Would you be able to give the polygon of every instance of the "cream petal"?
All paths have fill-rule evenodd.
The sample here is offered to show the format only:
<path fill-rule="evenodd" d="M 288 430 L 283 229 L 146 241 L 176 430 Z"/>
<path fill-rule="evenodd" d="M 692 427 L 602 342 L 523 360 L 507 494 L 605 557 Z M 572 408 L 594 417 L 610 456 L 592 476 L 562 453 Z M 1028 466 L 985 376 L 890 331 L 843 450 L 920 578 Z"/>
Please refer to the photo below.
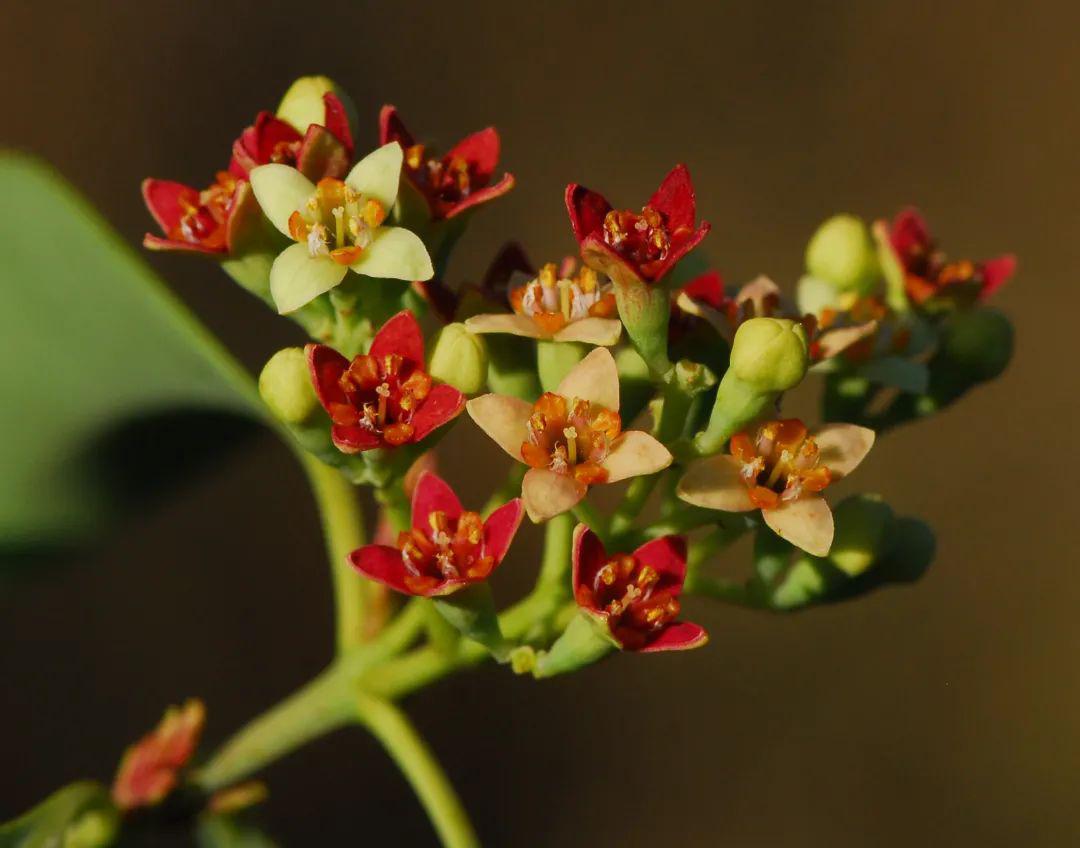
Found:
<path fill-rule="evenodd" d="M 680 292 L 676 299 L 676 303 L 680 310 L 688 314 L 693 315 L 707 322 L 725 339 L 730 343 L 733 339 L 734 334 L 732 324 L 723 313 L 702 302 L 695 300 L 684 292 Z"/>
<path fill-rule="evenodd" d="M 828 330 L 821 333 L 817 340 L 821 358 L 826 359 L 837 355 L 852 345 L 875 332 L 878 325 L 877 321 L 870 321 L 859 325 Z"/>
<path fill-rule="evenodd" d="M 851 473 L 861 462 L 874 444 L 875 434 L 873 430 L 855 425 L 839 423 L 827 425 L 811 434 L 820 449 L 820 463 L 828 467 L 835 477 L 839 478 Z"/>
<path fill-rule="evenodd" d="M 467 330 L 475 334 L 504 333 L 531 338 L 544 338 L 545 336 L 536 322 L 526 316 L 509 313 L 510 314 L 481 314 L 466 319 L 465 324 Z"/>
<path fill-rule="evenodd" d="M 249 179 L 256 198 L 265 215 L 280 232 L 291 238 L 288 222 L 294 212 L 301 209 L 315 193 L 316 187 L 296 169 L 280 164 L 268 164 L 253 168 L 250 172 Z"/>
<path fill-rule="evenodd" d="M 550 470 L 533 468 L 526 473 L 522 482 L 522 499 L 530 519 L 535 523 L 543 522 L 572 508 L 584 498 L 587 492 L 587 487 L 568 475 L 556 473 Z"/>
<path fill-rule="evenodd" d="M 567 373 L 556 389 L 556 393 L 567 398 L 580 398 L 617 412 L 619 408 L 619 383 L 616 363 L 611 353 L 605 347 L 598 347 L 587 355 Z"/>
<path fill-rule="evenodd" d="M 280 314 L 287 314 L 303 306 L 318 296 L 332 289 L 341 282 L 348 270 L 346 266 L 340 265 L 327 256 L 311 257 L 306 244 L 293 244 L 282 252 L 274 261 L 270 271 L 270 291 Z"/>
<path fill-rule="evenodd" d="M 571 322 L 553 335 L 554 340 L 562 342 L 579 342 L 599 346 L 611 346 L 616 344 L 621 336 L 622 324 L 620 320 L 607 318 L 589 317 Z"/>
<path fill-rule="evenodd" d="M 421 239 L 414 233 L 404 228 L 387 226 L 376 229 L 372 242 L 364 249 L 359 259 L 349 266 L 354 272 L 371 277 L 416 281 L 430 280 L 435 274 L 429 254 Z"/>
<path fill-rule="evenodd" d="M 354 166 L 346 178 L 346 183 L 367 198 L 374 198 L 381 202 L 388 213 L 392 209 L 396 201 L 400 181 L 403 156 L 402 147 L 396 142 L 390 142 L 367 155 Z"/>
<path fill-rule="evenodd" d="M 736 303 L 741 304 L 750 300 L 754 305 L 756 314 L 760 316 L 766 314 L 763 308 L 764 301 L 771 296 L 780 296 L 780 289 L 771 279 L 764 275 L 760 275 L 740 288 L 735 297 Z"/>
<path fill-rule="evenodd" d="M 824 556 L 828 554 L 833 540 L 834 526 L 832 513 L 824 499 L 818 496 L 811 496 L 798 499 L 775 509 L 762 510 L 762 515 L 765 522 L 777 535 L 814 556 Z"/>
<path fill-rule="evenodd" d="M 532 405 L 522 399 L 496 394 L 487 394 L 469 400 L 466 405 L 469 415 L 480 428 L 513 458 L 518 461 L 522 461 L 521 446 L 528 438 L 527 423 L 532 411 Z"/>
<path fill-rule="evenodd" d="M 615 441 L 609 454 L 602 464 L 608 474 L 606 482 L 611 483 L 631 477 L 651 474 L 668 467 L 674 459 L 666 447 L 651 435 L 642 431 L 631 430 L 625 432 Z"/>
<path fill-rule="evenodd" d="M 743 512 L 755 509 L 748 492 L 740 477 L 741 463 L 733 456 L 726 454 L 717 455 L 692 463 L 677 485 L 678 498 L 697 506 L 729 512 Z"/>

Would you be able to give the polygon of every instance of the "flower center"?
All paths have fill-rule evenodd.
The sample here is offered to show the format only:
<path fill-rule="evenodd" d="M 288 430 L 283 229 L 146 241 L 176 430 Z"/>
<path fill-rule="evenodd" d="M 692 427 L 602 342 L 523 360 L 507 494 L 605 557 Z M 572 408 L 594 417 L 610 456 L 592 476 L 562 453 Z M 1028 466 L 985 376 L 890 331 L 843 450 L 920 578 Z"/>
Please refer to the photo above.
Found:
<path fill-rule="evenodd" d="M 182 192 L 177 200 L 181 213 L 180 219 L 168 234 L 168 238 L 177 241 L 184 241 L 214 249 L 223 248 L 226 243 L 226 224 L 228 209 L 237 188 L 237 179 L 227 171 L 217 172 L 215 182 L 201 192 Z"/>
<path fill-rule="evenodd" d="M 683 231 L 670 232 L 662 213 L 646 205 L 639 214 L 626 210 L 611 210 L 606 214 L 603 225 L 603 240 L 611 249 L 635 265 L 643 267 L 662 262 L 667 256 L 674 239 L 684 235 Z"/>
<path fill-rule="evenodd" d="M 341 376 L 338 383 L 346 396 L 348 402 L 331 404 L 330 415 L 334 425 L 360 427 L 381 437 L 387 445 L 397 446 L 410 440 L 414 432 L 412 418 L 420 404 L 428 395 L 432 386 L 431 376 L 407 362 L 397 353 L 378 358 L 363 353 L 355 358 Z"/>
<path fill-rule="evenodd" d="M 819 463 L 820 451 L 814 439 L 808 435 L 805 425 L 799 419 L 786 419 L 767 423 L 759 427 L 753 440 L 744 432 L 731 437 L 730 452 L 742 465 L 740 476 L 755 506 L 764 509 L 775 508 L 786 502 L 794 501 L 805 494 L 820 492 L 831 482 L 831 471 Z"/>
<path fill-rule="evenodd" d="M 571 475 L 579 482 L 586 485 L 605 482 L 608 475 L 602 464 L 609 454 L 611 445 L 621 432 L 621 421 L 617 413 L 588 401 L 574 398 L 570 401 L 559 395 L 550 392 L 542 395 L 536 402 L 528 422 L 528 440 L 521 445 L 522 459 L 532 468 L 548 468 L 557 473 Z"/>
<path fill-rule="evenodd" d="M 516 313 L 530 317 L 545 332 L 554 333 L 573 321 L 588 317 L 609 317 L 615 313 L 615 298 L 609 287 L 602 286 L 595 271 L 585 265 L 570 277 L 559 279 L 555 263 L 548 263 L 542 267 L 536 279 L 511 291 L 509 297 L 511 305 Z"/>
<path fill-rule="evenodd" d="M 677 617 L 680 611 L 680 601 L 671 590 L 659 588 L 660 576 L 656 569 L 627 554 L 614 556 L 599 569 L 591 585 L 581 585 L 577 591 L 577 602 L 583 606 L 606 613 L 611 631 L 625 647 L 641 647 L 651 634 L 655 634 Z"/>
<path fill-rule="evenodd" d="M 932 244 L 911 244 L 901 259 L 906 272 L 905 281 L 909 296 L 919 304 L 949 287 L 960 287 L 951 289 L 952 293 L 962 295 L 966 293 L 977 294 L 983 283 L 981 268 L 977 263 L 967 260 L 949 262 L 943 252 Z"/>
<path fill-rule="evenodd" d="M 495 566 L 493 557 L 484 555 L 483 521 L 478 513 L 465 511 L 456 519 L 451 519 L 443 511 L 432 511 L 428 517 L 428 530 L 417 528 L 400 532 L 397 543 L 406 572 L 405 582 L 409 590 L 419 592 L 428 591 L 446 580 L 457 579 L 481 580 L 487 577 Z"/>
<path fill-rule="evenodd" d="M 463 157 L 450 157 L 446 160 L 434 157 L 425 157 L 426 150 L 423 144 L 414 144 L 405 150 L 404 162 L 414 181 L 431 197 L 447 205 L 453 205 L 468 197 L 472 191 L 472 176 L 468 162 Z"/>
<path fill-rule="evenodd" d="M 348 265 L 356 261 L 371 242 L 376 228 L 386 220 L 387 211 L 381 202 L 373 198 L 364 198 L 344 181 L 325 177 L 317 184 L 315 194 L 307 200 L 303 208 L 294 212 L 289 219 L 289 232 L 296 242 L 306 245 L 312 258 L 325 256 L 342 265 Z"/>

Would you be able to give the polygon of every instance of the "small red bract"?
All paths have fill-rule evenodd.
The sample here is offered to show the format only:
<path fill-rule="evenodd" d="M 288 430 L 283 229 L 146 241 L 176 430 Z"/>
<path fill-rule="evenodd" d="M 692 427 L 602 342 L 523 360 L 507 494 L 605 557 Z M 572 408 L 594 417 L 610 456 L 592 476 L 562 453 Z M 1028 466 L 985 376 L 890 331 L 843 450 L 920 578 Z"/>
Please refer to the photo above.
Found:
<path fill-rule="evenodd" d="M 185 767 L 196 750 L 205 721 L 205 709 L 201 701 L 191 698 L 181 707 L 170 707 L 155 729 L 127 749 L 121 761 L 111 792 L 114 803 L 122 810 L 154 805 L 162 801 L 178 784 L 180 771 Z"/>

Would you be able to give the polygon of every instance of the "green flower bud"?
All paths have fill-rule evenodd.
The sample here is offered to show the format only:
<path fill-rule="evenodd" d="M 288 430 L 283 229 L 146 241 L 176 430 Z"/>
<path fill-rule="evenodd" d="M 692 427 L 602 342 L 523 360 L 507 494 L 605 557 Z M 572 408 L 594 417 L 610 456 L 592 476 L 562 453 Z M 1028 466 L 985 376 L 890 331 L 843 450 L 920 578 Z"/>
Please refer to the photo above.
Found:
<path fill-rule="evenodd" d="M 807 336 L 801 324 L 785 319 L 759 317 L 750 319 L 741 324 L 735 336 L 730 357 L 730 368 L 741 381 L 759 392 L 780 392 L 792 388 L 802 380 L 809 364 Z"/>
<path fill-rule="evenodd" d="M 536 346 L 533 340 L 510 335 L 492 334 L 485 339 L 489 354 L 488 385 L 492 392 L 519 398 L 533 402 L 541 392 L 537 368 Z"/>
<path fill-rule="evenodd" d="M 833 543 L 828 558 L 834 565 L 850 577 L 857 577 L 871 567 L 882 553 L 888 531 L 893 522 L 893 511 L 878 495 L 866 494 L 848 497 L 834 508 L 835 533 Z"/>
<path fill-rule="evenodd" d="M 277 116 L 289 123 L 303 134 L 311 124 L 325 125 L 325 109 L 323 95 L 329 92 L 337 96 L 345 108 L 350 124 L 354 131 L 357 126 L 354 107 L 351 100 L 335 82 L 326 76 L 305 76 L 294 81 L 283 97 L 277 109 Z"/>
<path fill-rule="evenodd" d="M 259 377 L 258 385 L 260 394 L 276 418 L 289 425 L 302 425 L 312 421 L 321 408 L 314 391 L 305 354 L 302 348 L 292 347 L 281 350 L 274 354 L 264 367 Z"/>
<path fill-rule="evenodd" d="M 544 391 L 554 392 L 561 381 L 591 350 L 588 345 L 574 342 L 560 342 L 540 340 L 537 346 L 537 363 L 541 386 Z"/>
<path fill-rule="evenodd" d="M 484 390 L 487 382 L 488 360 L 487 346 L 481 336 L 469 332 L 462 323 L 450 323 L 440 330 L 435 339 L 429 363 L 429 372 L 431 376 L 456 388 L 467 395 L 474 395 Z"/>
<path fill-rule="evenodd" d="M 806 252 L 806 267 L 810 276 L 829 282 L 838 290 L 860 294 L 868 294 L 881 274 L 876 248 L 867 227 L 861 219 L 851 215 L 836 215 L 823 223 L 809 240 Z"/>
<path fill-rule="evenodd" d="M 1011 359 L 1013 348 L 1013 329 L 1008 319 L 996 310 L 984 308 L 958 311 L 944 324 L 943 353 L 949 362 L 964 371 L 966 376 L 977 382 L 987 381 L 995 378 L 1003 372 Z"/>

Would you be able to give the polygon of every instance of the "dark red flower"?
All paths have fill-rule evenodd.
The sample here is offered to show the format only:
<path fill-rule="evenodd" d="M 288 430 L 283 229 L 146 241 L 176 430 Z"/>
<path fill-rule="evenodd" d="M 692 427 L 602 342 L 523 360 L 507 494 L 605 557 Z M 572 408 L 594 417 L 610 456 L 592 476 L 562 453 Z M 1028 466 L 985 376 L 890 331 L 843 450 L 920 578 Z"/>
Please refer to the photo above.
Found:
<path fill-rule="evenodd" d="M 333 349 L 319 344 L 307 344 L 306 352 L 316 394 L 332 420 L 331 437 L 338 449 L 346 453 L 356 453 L 376 448 L 393 447 L 421 441 L 433 431 L 452 420 L 464 409 L 465 399 L 462 393 L 448 384 L 435 385 L 425 370 L 424 345 L 422 334 L 413 314 L 406 309 L 388 320 L 375 336 L 368 354 L 360 354 L 350 361 Z"/>
<path fill-rule="evenodd" d="M 336 96 L 329 92 L 324 95 L 325 125 L 312 124 L 303 134 L 290 124 L 265 111 L 259 113 L 253 124 L 245 129 L 234 143 L 228 170 L 218 172 L 213 183 L 202 191 L 180 183 L 149 178 L 142 185 L 144 201 L 164 236 L 146 234 L 143 243 L 148 249 L 184 251 L 227 255 L 234 250 L 239 221 L 249 212 L 257 212 L 258 207 L 247 180 L 250 170 L 259 165 L 274 163 L 295 166 L 312 181 L 327 177 L 341 178 L 347 172 L 353 152 L 353 142 L 344 108 Z"/>
<path fill-rule="evenodd" d="M 154 805 L 163 800 L 178 785 L 180 772 L 189 762 L 197 747 L 205 721 L 205 709 L 201 701 L 191 698 L 181 707 L 170 707 L 156 728 L 126 750 L 120 764 L 111 792 L 114 803 L 122 810 Z"/>
<path fill-rule="evenodd" d="M 938 298 L 957 300 L 961 302 L 980 301 L 987 299 L 1014 274 L 1017 262 L 1014 255 L 1007 254 L 985 261 L 960 260 L 949 261 L 931 236 L 924 219 L 917 210 L 908 208 L 897 215 L 888 231 L 888 240 L 904 272 L 906 293 L 916 305 Z"/>
<path fill-rule="evenodd" d="M 572 227 L 585 263 L 620 283 L 636 281 L 655 282 L 663 278 L 679 260 L 700 243 L 710 229 L 708 221 L 695 225 L 696 211 L 694 190 L 687 168 L 681 164 L 674 167 L 639 213 L 628 210 L 615 210 L 602 195 L 578 184 L 567 185 L 565 200 Z"/>
<path fill-rule="evenodd" d="M 404 149 L 404 175 L 426 200 L 432 220 L 449 219 L 508 192 L 515 185 L 512 174 L 504 174 L 496 183 L 491 184 L 500 155 L 500 141 L 496 129 L 490 127 L 467 136 L 440 158 L 432 155 L 424 144 L 417 143 L 399 116 L 396 107 L 388 104 L 381 109 L 379 123 L 380 145 L 396 140 Z"/>
<path fill-rule="evenodd" d="M 396 546 L 369 545 L 350 553 L 350 562 L 361 573 L 402 593 L 429 597 L 446 595 L 473 583 L 485 580 L 502 561 L 522 520 L 524 511 L 521 499 L 516 498 L 494 510 L 485 521 L 478 513 L 465 510 L 450 486 L 433 472 L 423 472 L 412 496 L 411 528 L 399 534 Z"/>
<path fill-rule="evenodd" d="M 576 527 L 573 543 L 573 588 L 576 601 L 585 612 L 603 621 L 614 638 L 625 650 L 648 652 L 691 649 L 705 644 L 708 637 L 703 628 L 696 624 L 675 620 L 680 611 L 680 598 L 686 573 L 686 542 L 681 536 L 667 536 L 647 542 L 630 554 L 607 555 L 601 540 L 582 523 Z"/>

